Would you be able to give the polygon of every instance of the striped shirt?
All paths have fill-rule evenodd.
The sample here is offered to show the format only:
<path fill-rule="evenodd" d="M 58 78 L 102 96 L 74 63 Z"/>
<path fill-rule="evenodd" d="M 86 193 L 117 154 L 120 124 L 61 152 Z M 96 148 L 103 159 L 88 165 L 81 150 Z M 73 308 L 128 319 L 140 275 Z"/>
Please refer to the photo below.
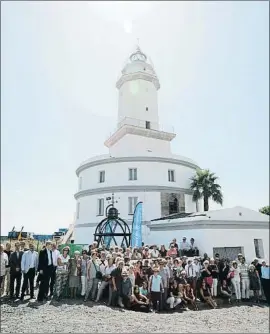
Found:
<path fill-rule="evenodd" d="M 249 272 L 249 267 L 246 263 L 244 264 L 240 264 L 239 268 L 240 270 L 241 278 L 244 279 L 248 279 L 249 277 L 248 270 Z"/>

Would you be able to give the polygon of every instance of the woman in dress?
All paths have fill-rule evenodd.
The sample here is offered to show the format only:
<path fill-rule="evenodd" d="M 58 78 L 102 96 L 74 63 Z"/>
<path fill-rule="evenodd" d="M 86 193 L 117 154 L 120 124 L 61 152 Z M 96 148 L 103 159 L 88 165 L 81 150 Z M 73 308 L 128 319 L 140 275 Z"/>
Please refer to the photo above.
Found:
<path fill-rule="evenodd" d="M 255 266 L 251 264 L 249 267 L 249 273 L 248 271 L 250 282 L 250 290 L 252 290 L 254 295 L 255 301 L 255 303 L 259 303 L 259 293 L 260 287 L 259 276 L 258 272 L 255 268 Z"/>
<path fill-rule="evenodd" d="M 76 298 L 77 294 L 77 290 L 80 286 L 81 270 L 81 264 L 80 253 L 79 251 L 75 251 L 74 253 L 74 257 L 69 260 L 69 281 L 70 297 L 72 298 Z"/>
<path fill-rule="evenodd" d="M 240 303 L 241 299 L 240 281 L 240 270 L 238 267 L 238 263 L 235 261 L 233 261 L 230 270 L 229 275 L 230 273 L 231 279 L 231 283 L 232 283 L 236 298 L 236 303 Z"/>
<path fill-rule="evenodd" d="M 60 299 L 67 284 L 69 271 L 69 264 L 70 256 L 68 255 L 69 251 L 69 247 L 64 247 L 62 251 L 62 254 L 60 254 L 57 260 L 56 277 L 54 288 L 54 296 L 57 301 L 60 300 Z"/>

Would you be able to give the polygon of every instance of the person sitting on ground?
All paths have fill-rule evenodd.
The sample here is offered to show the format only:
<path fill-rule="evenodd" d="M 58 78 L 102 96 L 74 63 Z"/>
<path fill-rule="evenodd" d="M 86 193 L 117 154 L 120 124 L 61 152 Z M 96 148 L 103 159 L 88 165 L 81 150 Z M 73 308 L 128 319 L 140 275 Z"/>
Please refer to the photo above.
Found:
<path fill-rule="evenodd" d="M 147 297 L 141 294 L 139 288 L 136 284 L 133 289 L 133 294 L 132 294 L 130 299 L 131 303 L 131 310 L 142 312 L 149 312 L 149 301 Z"/>
<path fill-rule="evenodd" d="M 189 310 L 187 306 L 187 302 L 184 298 L 184 289 L 185 285 L 183 284 L 179 284 L 178 287 L 179 292 L 179 296 L 181 299 L 181 305 L 184 309 L 188 311 Z"/>
<path fill-rule="evenodd" d="M 148 289 L 148 285 L 147 281 L 144 281 L 141 287 L 139 288 L 140 294 L 146 297 L 150 296 L 149 295 Z"/>
<path fill-rule="evenodd" d="M 216 302 L 214 300 L 211 295 L 210 289 L 207 285 L 205 281 L 203 280 L 201 284 L 200 293 L 202 301 L 204 301 L 213 308 L 216 308 L 217 306 Z"/>
<path fill-rule="evenodd" d="M 231 298 L 232 294 L 231 290 L 230 290 L 226 280 L 223 280 L 221 285 L 220 290 L 221 296 L 227 299 L 228 299 L 228 303 L 231 304 Z"/>
<path fill-rule="evenodd" d="M 188 284 L 185 286 L 184 293 L 184 298 L 186 302 L 187 300 L 187 303 L 192 305 L 194 311 L 197 310 L 198 310 L 198 306 L 197 306 L 194 294 L 193 289 L 192 289 L 190 284 Z"/>
<path fill-rule="evenodd" d="M 175 280 L 170 284 L 169 289 L 169 296 L 166 301 L 167 304 L 169 304 L 170 310 L 176 309 L 175 308 L 179 305 L 180 305 L 182 301 L 179 295 L 179 291 L 178 282 Z"/>

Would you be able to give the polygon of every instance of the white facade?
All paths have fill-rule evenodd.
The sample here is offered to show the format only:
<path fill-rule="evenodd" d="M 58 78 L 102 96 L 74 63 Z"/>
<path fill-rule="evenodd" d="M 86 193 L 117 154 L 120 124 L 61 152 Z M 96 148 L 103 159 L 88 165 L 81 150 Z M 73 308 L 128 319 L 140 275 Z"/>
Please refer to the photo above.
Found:
<path fill-rule="evenodd" d="M 145 233 L 144 239 L 146 244 L 166 244 L 167 248 L 173 238 L 176 238 L 179 244 L 184 236 L 189 240 L 194 237 L 196 244 L 202 255 L 206 253 L 210 256 L 214 256 L 214 248 L 232 248 L 241 249 L 241 252 L 250 263 L 254 258 L 265 259 L 269 264 L 269 216 L 260 213 L 252 210 L 241 207 L 236 207 L 229 209 L 224 209 L 195 214 L 196 216 L 187 218 L 155 221 L 148 224 Z M 256 250 L 255 243 L 259 243 L 259 249 Z"/>
<path fill-rule="evenodd" d="M 105 200 L 114 194 L 115 203 L 121 218 L 131 223 L 132 219 L 132 210 L 136 202 L 143 201 L 143 207 L 144 235 L 148 234 L 146 223 L 155 218 L 164 216 L 165 206 L 171 210 L 169 203 L 164 203 L 166 195 L 175 197 L 177 202 L 177 211 L 195 212 L 197 207 L 192 200 L 192 193 L 190 189 L 190 178 L 199 166 L 193 161 L 184 157 L 173 155 L 171 151 L 170 141 L 174 139 L 175 135 L 171 129 L 165 129 L 159 124 L 157 91 L 160 87 L 159 81 L 152 65 L 148 63 L 146 56 L 138 49 L 130 56 L 130 60 L 122 70 L 122 74 L 116 85 L 119 91 L 118 121 L 116 131 L 104 143 L 109 149 L 109 154 L 92 158 L 81 164 L 76 171 L 78 178 L 78 191 L 75 195 L 77 202 L 77 215 L 74 230 L 75 242 L 83 244 L 92 242 L 95 228 L 98 223 L 107 216 L 105 210 L 110 201 Z"/>

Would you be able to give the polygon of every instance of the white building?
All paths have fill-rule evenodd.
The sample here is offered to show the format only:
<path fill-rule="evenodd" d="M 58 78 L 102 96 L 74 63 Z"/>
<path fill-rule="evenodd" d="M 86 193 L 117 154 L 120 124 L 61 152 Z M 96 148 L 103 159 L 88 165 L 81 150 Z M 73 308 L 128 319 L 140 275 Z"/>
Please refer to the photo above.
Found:
<path fill-rule="evenodd" d="M 122 75 L 115 85 L 119 91 L 118 123 L 116 131 L 104 142 L 109 150 L 108 155 L 94 157 L 82 163 L 76 171 L 78 178 L 78 191 L 75 195 L 77 202 L 76 222 L 74 228 L 75 243 L 89 243 L 93 240 L 93 236 L 96 226 L 106 215 L 106 207 L 110 202 L 105 199 L 114 195 L 117 208 L 122 219 L 126 220 L 131 225 L 133 212 L 137 202 L 143 201 L 143 225 L 145 230 L 147 222 L 155 218 L 178 212 L 196 212 L 201 204 L 192 202 L 192 193 L 189 188 L 190 184 L 190 178 L 198 167 L 196 163 L 190 159 L 172 154 L 170 143 L 176 136 L 173 130 L 166 130 L 159 125 L 158 106 L 158 91 L 160 87 L 159 80 L 152 65 L 148 61 L 146 55 L 137 48 L 122 71 Z"/>
<path fill-rule="evenodd" d="M 200 254 L 207 253 L 210 257 L 219 252 L 221 257 L 236 258 L 238 253 L 242 253 L 250 263 L 255 258 L 269 260 L 269 216 L 263 214 L 252 210 L 241 207 L 235 207 L 228 209 L 224 209 L 192 214 L 187 217 L 167 220 L 156 220 L 147 224 L 144 230 L 144 240 L 149 244 L 162 244 L 167 242 L 167 247 L 173 238 L 177 238 L 178 245 L 184 236 L 189 240 L 194 237 L 196 245 L 200 251 Z"/>

